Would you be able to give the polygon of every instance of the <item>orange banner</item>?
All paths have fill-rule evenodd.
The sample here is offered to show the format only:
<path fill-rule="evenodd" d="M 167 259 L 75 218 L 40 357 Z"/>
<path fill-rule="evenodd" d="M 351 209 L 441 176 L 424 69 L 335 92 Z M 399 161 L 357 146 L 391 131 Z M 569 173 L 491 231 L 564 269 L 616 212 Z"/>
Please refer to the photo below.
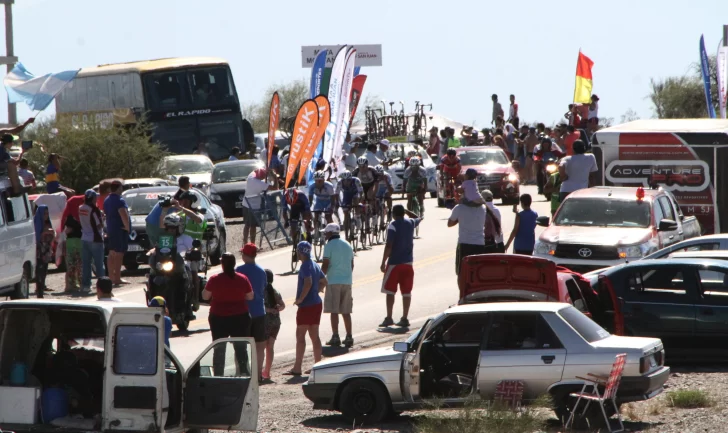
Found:
<path fill-rule="evenodd" d="M 269 167 L 271 159 L 272 154 L 271 150 L 275 143 L 275 138 L 279 123 L 279 113 L 280 115 L 279 106 L 279 97 L 278 92 L 275 92 L 272 97 L 269 115 L 268 145 L 267 152 L 267 163 L 266 167 Z"/>
<path fill-rule="evenodd" d="M 319 123 L 318 108 L 317 104 L 312 98 L 304 102 L 299 109 L 293 125 L 293 134 L 291 138 L 291 145 L 286 173 L 285 187 L 287 188 L 299 164 L 304 148 L 310 141 L 313 135 L 316 131 Z"/>
<path fill-rule="evenodd" d="M 318 126 L 311 140 L 303 151 L 300 161 L 300 168 L 298 180 L 299 184 L 303 181 L 306 171 L 317 148 L 322 139 L 330 120 L 330 105 L 327 97 L 323 95 L 319 95 L 314 100 L 317 104 L 319 116 L 319 121 Z"/>

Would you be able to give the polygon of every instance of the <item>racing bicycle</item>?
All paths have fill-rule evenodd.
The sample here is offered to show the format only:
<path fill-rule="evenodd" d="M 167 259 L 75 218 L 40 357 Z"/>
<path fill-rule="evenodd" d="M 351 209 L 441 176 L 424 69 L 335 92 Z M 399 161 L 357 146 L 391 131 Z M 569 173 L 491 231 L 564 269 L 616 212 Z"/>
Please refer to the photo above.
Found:
<path fill-rule="evenodd" d="M 362 224 L 358 215 L 352 215 L 352 210 L 351 205 L 347 207 L 342 207 L 344 215 L 343 223 L 342 227 L 344 232 L 346 236 L 346 240 L 351 243 L 353 250 L 357 252 L 358 248 L 359 228 Z"/>
<path fill-rule="evenodd" d="M 407 209 L 412 212 L 419 216 L 421 215 L 421 204 L 417 193 L 414 193 L 408 196 Z M 415 228 L 414 236 L 415 240 L 419 238 L 419 224 Z"/>
<path fill-rule="evenodd" d="M 388 218 L 388 214 L 386 204 L 386 197 L 376 197 L 377 211 L 374 216 L 372 225 L 374 234 L 374 242 L 378 244 L 385 240 L 386 235 L 387 225 L 389 222 Z"/>
<path fill-rule="evenodd" d="M 294 273 L 298 265 L 297 246 L 302 237 L 304 240 L 306 237 L 305 233 L 301 237 L 301 221 L 297 219 L 289 219 L 290 229 L 290 236 L 292 240 L 291 272 Z"/>
<path fill-rule="evenodd" d="M 320 261 L 323 256 L 323 250 L 325 243 L 325 237 L 323 231 L 327 224 L 323 211 L 313 211 L 313 221 L 314 229 L 311 240 L 313 247 L 316 261 Z"/>

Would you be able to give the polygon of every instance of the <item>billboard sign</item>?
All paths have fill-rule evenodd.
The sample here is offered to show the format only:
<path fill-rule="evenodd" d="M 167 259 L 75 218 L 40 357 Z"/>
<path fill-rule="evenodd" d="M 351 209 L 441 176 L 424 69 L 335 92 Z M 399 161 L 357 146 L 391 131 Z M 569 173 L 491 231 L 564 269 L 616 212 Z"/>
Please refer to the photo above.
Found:
<path fill-rule="evenodd" d="M 356 45 L 350 46 L 356 50 L 356 66 L 363 67 L 378 66 L 382 66 L 382 44 L 376 44 L 374 45 Z M 335 55 L 343 45 L 321 45 L 317 46 L 302 46 L 302 67 L 307 68 L 312 68 L 317 55 L 321 50 L 329 49 L 329 54 L 326 60 L 326 67 L 331 68 L 333 65 Z"/>

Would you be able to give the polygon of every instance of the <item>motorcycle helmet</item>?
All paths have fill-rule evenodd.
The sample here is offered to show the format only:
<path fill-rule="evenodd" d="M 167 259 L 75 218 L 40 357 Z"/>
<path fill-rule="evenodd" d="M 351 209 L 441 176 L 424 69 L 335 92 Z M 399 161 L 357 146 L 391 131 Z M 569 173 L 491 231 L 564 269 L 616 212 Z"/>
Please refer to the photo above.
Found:
<path fill-rule="evenodd" d="M 414 157 L 410 159 L 410 165 L 414 167 L 416 167 L 420 166 L 421 162 L 420 158 L 416 157 Z"/>
<path fill-rule="evenodd" d="M 360 166 L 368 166 L 368 159 L 365 157 L 359 157 L 357 160 L 357 165 Z"/>
<path fill-rule="evenodd" d="M 170 214 L 166 215 L 163 221 L 164 223 L 165 229 L 169 228 L 173 228 L 178 230 L 181 225 L 182 221 L 180 216 L 175 213 Z"/>

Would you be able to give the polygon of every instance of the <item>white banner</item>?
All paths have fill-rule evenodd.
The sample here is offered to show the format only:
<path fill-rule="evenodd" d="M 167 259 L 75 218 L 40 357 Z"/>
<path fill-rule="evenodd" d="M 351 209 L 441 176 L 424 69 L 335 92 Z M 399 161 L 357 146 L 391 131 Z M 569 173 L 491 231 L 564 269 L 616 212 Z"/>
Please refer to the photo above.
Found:
<path fill-rule="evenodd" d="M 328 95 L 330 106 L 330 122 L 326 129 L 323 148 L 322 158 L 328 166 L 333 156 L 333 148 L 337 129 L 338 114 L 341 107 L 340 95 L 346 60 L 347 49 L 344 45 L 337 53 L 333 64 L 329 84 Z"/>
<path fill-rule="evenodd" d="M 720 117 L 726 119 L 726 103 L 728 96 L 728 47 L 722 45 L 718 50 L 716 63 L 717 65 L 718 90 L 720 113 Z"/>
<path fill-rule="evenodd" d="M 354 69 L 355 65 L 356 49 L 350 48 L 346 56 L 346 61 L 343 76 L 339 99 L 339 109 L 337 115 L 337 130 L 334 136 L 333 155 L 336 162 L 334 166 L 336 171 L 339 170 L 343 156 L 343 146 L 349 126 L 350 119 L 349 114 L 350 98 Z"/>
<path fill-rule="evenodd" d="M 375 66 L 382 66 L 382 44 L 375 45 L 352 45 L 351 47 L 357 50 L 356 66 L 368 67 Z M 317 46 L 302 46 L 302 67 L 307 68 L 313 67 L 316 56 L 319 52 L 325 49 L 330 49 L 329 54 L 326 60 L 326 67 L 330 67 L 334 64 L 335 56 L 344 45 L 322 45 Z"/>

